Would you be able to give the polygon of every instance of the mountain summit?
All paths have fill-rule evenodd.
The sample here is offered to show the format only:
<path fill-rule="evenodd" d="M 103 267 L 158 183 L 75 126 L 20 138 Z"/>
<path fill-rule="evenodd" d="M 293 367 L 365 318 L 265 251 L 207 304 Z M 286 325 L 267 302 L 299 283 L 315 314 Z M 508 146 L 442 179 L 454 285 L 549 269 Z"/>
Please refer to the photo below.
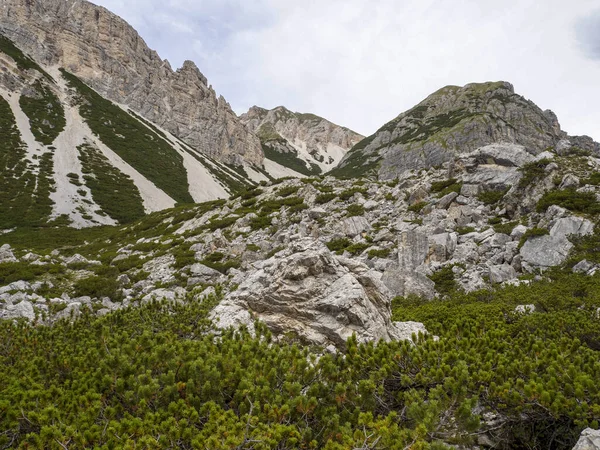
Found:
<path fill-rule="evenodd" d="M 361 135 L 347 128 L 335 124 L 314 114 L 293 112 L 282 106 L 269 110 L 255 106 L 240 117 L 241 121 L 260 138 L 266 158 L 265 166 L 271 166 L 275 163 L 283 166 L 297 174 L 308 175 L 317 175 L 328 171 L 335 167 L 351 147 L 363 139 Z"/>
<path fill-rule="evenodd" d="M 515 93 L 513 86 L 507 81 L 468 84 L 463 87 L 449 86 L 442 88 L 411 109 L 401 114 L 352 148 L 332 174 L 343 176 L 353 176 L 375 173 L 382 179 L 392 179 L 410 170 L 434 167 L 486 145 L 494 143 L 511 143 L 523 145 L 531 155 L 536 155 L 550 148 L 576 147 L 600 153 L 600 146 L 588 137 L 570 137 L 561 129 L 556 115 L 550 110 L 543 111 L 531 101 Z"/>

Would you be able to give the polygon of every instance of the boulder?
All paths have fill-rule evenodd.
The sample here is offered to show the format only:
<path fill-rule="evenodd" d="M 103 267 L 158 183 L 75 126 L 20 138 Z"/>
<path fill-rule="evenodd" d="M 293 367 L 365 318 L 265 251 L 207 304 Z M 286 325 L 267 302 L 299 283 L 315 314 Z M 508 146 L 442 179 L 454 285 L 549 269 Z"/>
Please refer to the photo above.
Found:
<path fill-rule="evenodd" d="M 35 318 L 35 312 L 32 303 L 28 301 L 24 300 L 16 304 L 6 306 L 5 310 L 0 312 L 0 317 L 3 319 L 15 319 L 24 318 L 32 322 Z"/>
<path fill-rule="evenodd" d="M 371 229 L 370 223 L 365 217 L 361 216 L 355 216 L 346 218 L 340 223 L 341 227 L 340 231 L 344 234 L 349 237 L 354 237 L 358 235 Z"/>
<path fill-rule="evenodd" d="M 342 348 L 349 337 L 356 333 L 359 342 L 398 339 L 402 336 L 391 322 L 390 293 L 381 280 L 381 274 L 354 260 L 351 265 L 344 265 L 344 258 L 337 259 L 328 249 L 318 242 L 307 240 L 296 244 L 296 252 L 265 261 L 261 268 L 246 274 L 238 289 L 228 294 L 218 307 L 212 311 L 211 316 L 219 327 L 234 325 L 248 325 L 251 317 L 261 320 L 276 334 L 294 333 L 304 341 L 325 346 L 332 344 Z"/>
<path fill-rule="evenodd" d="M 592 222 L 584 218 L 573 216 L 567 217 L 558 219 L 550 230 L 550 235 L 559 238 L 566 238 L 571 235 L 576 236 L 592 235 L 594 231 L 594 226 Z"/>
<path fill-rule="evenodd" d="M 424 262 L 428 254 L 429 248 L 429 243 L 427 235 L 421 232 L 413 230 L 408 230 L 401 233 L 398 243 L 398 255 L 399 269 L 409 271 L 413 270 Z"/>
<path fill-rule="evenodd" d="M 493 164 L 501 166 L 516 167 L 520 167 L 534 160 L 534 156 L 528 152 L 524 146 L 511 143 L 494 143 L 480 148 L 473 153 L 480 164 Z"/>
<path fill-rule="evenodd" d="M 209 283 L 217 281 L 222 276 L 221 272 L 211 268 L 199 263 L 196 263 L 190 267 L 190 276 L 197 280 L 201 283 Z"/>
<path fill-rule="evenodd" d="M 585 428 L 580 436 L 580 438 L 573 449 L 574 450 L 600 450 L 600 430 L 594 430 L 590 428 Z"/>
<path fill-rule="evenodd" d="M 0 247 L 0 263 L 4 263 L 17 262 L 17 258 L 15 257 L 9 244 L 5 244 Z"/>
<path fill-rule="evenodd" d="M 548 235 L 530 238 L 524 245 L 519 252 L 523 262 L 536 266 L 543 267 L 550 267 L 562 264 L 566 259 L 573 246 L 567 239 Z"/>
<path fill-rule="evenodd" d="M 436 207 L 440 209 L 447 209 L 458 196 L 459 194 L 455 192 L 452 192 L 444 196 L 437 202 Z"/>
<path fill-rule="evenodd" d="M 528 304 L 526 305 L 519 305 L 515 307 L 514 311 L 519 314 L 530 314 L 536 311 L 536 308 L 534 304 Z"/>
<path fill-rule="evenodd" d="M 508 264 L 502 264 L 489 267 L 489 276 L 490 282 L 495 283 L 502 283 L 516 278 L 517 274 L 514 268 Z"/>
<path fill-rule="evenodd" d="M 451 258 L 457 246 L 457 235 L 454 233 L 440 233 L 428 237 L 429 248 L 427 262 L 445 262 Z"/>

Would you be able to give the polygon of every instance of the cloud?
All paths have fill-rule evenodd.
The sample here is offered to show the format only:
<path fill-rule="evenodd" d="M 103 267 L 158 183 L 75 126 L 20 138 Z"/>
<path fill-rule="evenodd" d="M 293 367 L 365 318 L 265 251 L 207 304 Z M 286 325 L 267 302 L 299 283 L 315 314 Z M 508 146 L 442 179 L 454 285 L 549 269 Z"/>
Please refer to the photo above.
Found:
<path fill-rule="evenodd" d="M 600 77 L 600 65 L 580 52 L 581 32 L 590 43 L 599 25 L 581 25 L 577 20 L 597 6 L 597 0 L 545 0 L 419 0 L 305 0 L 298 2 L 286 0 L 95 0 L 131 22 L 146 41 L 176 67 L 186 59 L 194 60 L 218 92 L 224 96 L 239 114 L 254 104 L 270 108 L 282 104 L 295 111 L 315 113 L 365 134 L 369 134 L 440 87 L 450 84 L 463 85 L 473 81 L 506 80 L 512 82 L 518 92 L 534 101 L 542 108 L 556 112 L 564 128 L 573 134 L 588 134 L 600 141 L 600 92 L 597 81 Z"/>
<path fill-rule="evenodd" d="M 598 10 L 593 13 L 579 19 L 576 24 L 576 34 L 580 45 L 585 54 L 591 59 L 600 60 L 600 10 Z"/>

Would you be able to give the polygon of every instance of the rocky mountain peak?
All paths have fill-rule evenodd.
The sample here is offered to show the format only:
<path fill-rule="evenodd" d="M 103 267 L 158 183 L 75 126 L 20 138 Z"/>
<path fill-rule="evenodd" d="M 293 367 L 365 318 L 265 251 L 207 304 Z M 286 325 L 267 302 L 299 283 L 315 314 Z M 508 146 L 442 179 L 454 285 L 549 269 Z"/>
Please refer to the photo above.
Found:
<path fill-rule="evenodd" d="M 594 152 L 599 150 L 597 145 L 589 138 L 570 137 L 562 130 L 555 114 L 551 110 L 544 111 L 531 101 L 516 93 L 512 84 L 504 81 L 497 82 L 473 83 L 462 86 L 447 86 L 435 92 L 413 108 L 401 114 L 354 147 L 332 173 L 344 176 L 352 176 L 375 172 L 383 179 L 393 179 L 408 171 L 437 166 L 483 146 L 495 143 L 511 143 L 524 146 L 530 154 L 535 155 L 560 144 L 569 147 L 580 147 L 584 150 Z"/>
<path fill-rule="evenodd" d="M 176 71 L 180 74 L 188 74 L 191 76 L 196 77 L 201 81 L 204 86 L 208 86 L 207 78 L 203 75 L 197 66 L 194 62 L 190 60 L 185 60 L 181 68 Z"/>
<path fill-rule="evenodd" d="M 112 101 L 126 105 L 148 120 L 152 121 L 214 159 L 233 164 L 245 163 L 261 166 L 263 158 L 260 142 L 239 120 L 226 102 L 219 102 L 214 91 L 208 87 L 207 80 L 192 61 L 186 61 L 181 69 L 175 71 L 152 50 L 129 24 L 108 10 L 83 0 L 4 0 L 0 9 L 0 31 L 40 64 L 63 67 Z"/>
<path fill-rule="evenodd" d="M 349 149 L 364 137 L 347 128 L 339 126 L 315 114 L 294 112 L 283 106 L 278 106 L 270 110 L 254 105 L 248 112 L 240 116 L 241 121 L 259 137 L 267 158 L 277 162 L 301 174 L 308 175 L 323 173 L 335 167 Z"/>

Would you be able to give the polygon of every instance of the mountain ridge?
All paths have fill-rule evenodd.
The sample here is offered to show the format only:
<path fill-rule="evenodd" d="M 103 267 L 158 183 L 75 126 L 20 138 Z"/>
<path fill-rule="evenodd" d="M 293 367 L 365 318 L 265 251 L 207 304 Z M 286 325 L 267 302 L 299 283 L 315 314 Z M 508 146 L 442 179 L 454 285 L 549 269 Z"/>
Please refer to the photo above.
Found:
<path fill-rule="evenodd" d="M 302 175 L 309 176 L 327 172 L 336 166 L 350 148 L 364 137 L 346 127 L 342 127 L 314 114 L 294 112 L 283 106 L 279 106 L 270 110 L 257 106 L 253 106 L 245 113 L 240 116 L 240 120 L 259 137 L 267 159 L 281 164 Z"/>
<path fill-rule="evenodd" d="M 127 105 L 143 117 L 161 126 L 208 156 L 233 165 L 241 165 L 245 162 L 261 166 L 263 155 L 258 139 L 246 130 L 223 97 L 218 96 L 193 62 L 187 60 L 179 70 L 173 71 L 168 61 L 161 59 L 128 23 L 108 10 L 83 0 L 6 0 L 0 9 L 0 30 L 36 60 L 47 66 L 59 65 L 72 72 L 110 100 Z"/>

